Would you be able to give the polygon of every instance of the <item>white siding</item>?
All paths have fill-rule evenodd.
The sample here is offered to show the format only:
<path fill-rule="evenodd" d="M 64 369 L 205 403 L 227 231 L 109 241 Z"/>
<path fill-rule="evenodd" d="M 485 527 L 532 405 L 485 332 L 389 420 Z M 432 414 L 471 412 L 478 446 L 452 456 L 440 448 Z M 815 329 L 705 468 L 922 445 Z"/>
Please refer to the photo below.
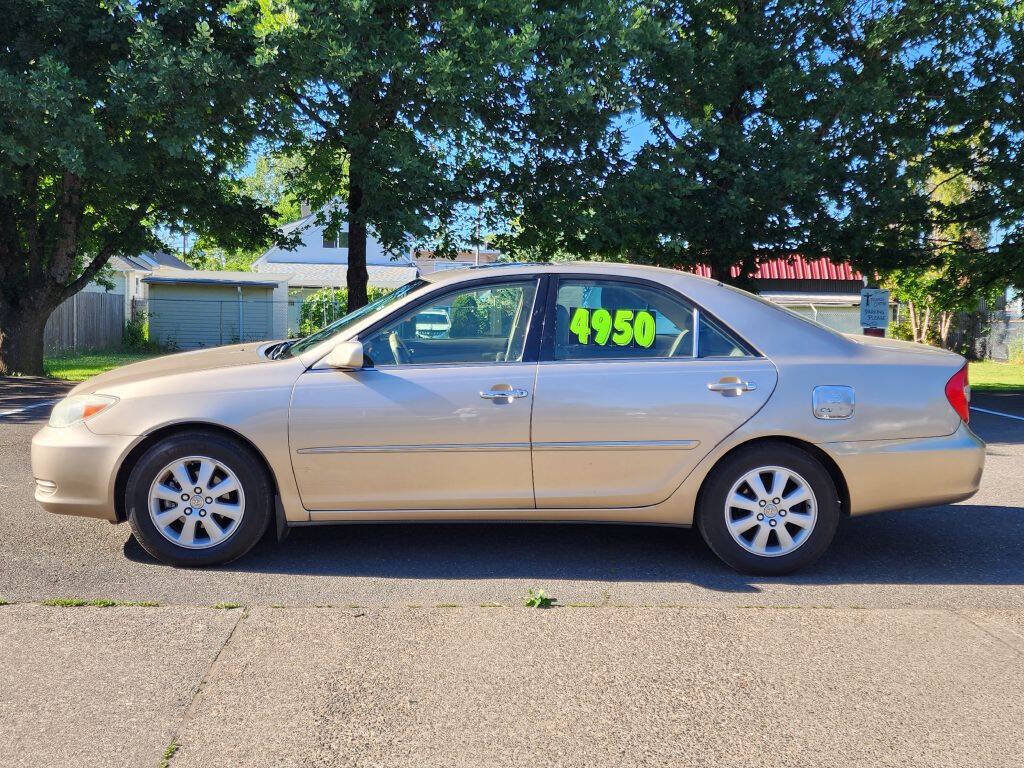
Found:
<path fill-rule="evenodd" d="M 294 250 L 287 250 L 274 247 L 262 256 L 261 260 L 268 264 L 281 263 L 348 264 L 348 248 L 323 248 L 323 228 L 315 223 L 315 217 L 311 217 L 308 224 L 303 224 L 299 231 L 302 243 Z M 386 251 L 370 230 L 367 234 L 367 250 L 366 259 L 368 265 L 409 265 L 413 263 L 408 251 L 403 251 L 397 260 L 392 258 L 395 254 Z M 348 226 L 345 222 L 341 227 L 341 231 L 347 232 Z"/>
<path fill-rule="evenodd" d="M 121 295 L 125 295 L 125 274 L 122 272 L 116 272 L 110 277 L 113 284 L 113 288 L 109 290 L 95 282 L 91 282 L 82 289 L 83 292 L 107 293 Z"/>

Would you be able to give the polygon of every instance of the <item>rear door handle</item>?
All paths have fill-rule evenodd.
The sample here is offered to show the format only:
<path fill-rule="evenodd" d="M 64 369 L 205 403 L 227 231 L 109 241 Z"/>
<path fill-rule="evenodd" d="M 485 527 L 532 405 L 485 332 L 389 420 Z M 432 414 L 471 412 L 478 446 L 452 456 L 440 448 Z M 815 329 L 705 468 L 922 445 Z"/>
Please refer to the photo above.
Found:
<path fill-rule="evenodd" d="M 514 399 L 527 397 L 529 393 L 527 390 L 520 388 L 494 389 L 480 391 L 480 397 L 494 401 L 501 401 L 510 402 Z"/>
<path fill-rule="evenodd" d="M 738 377 L 726 377 L 716 382 L 707 383 L 707 387 L 710 391 L 722 393 L 725 396 L 737 396 L 745 392 L 756 390 L 757 388 L 754 382 L 740 380 Z"/>

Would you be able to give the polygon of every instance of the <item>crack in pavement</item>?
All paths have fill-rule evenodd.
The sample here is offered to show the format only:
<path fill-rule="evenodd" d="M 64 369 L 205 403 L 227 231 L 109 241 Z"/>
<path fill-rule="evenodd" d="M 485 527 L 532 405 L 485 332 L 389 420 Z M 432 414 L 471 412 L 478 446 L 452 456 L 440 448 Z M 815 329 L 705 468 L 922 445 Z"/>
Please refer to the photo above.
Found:
<path fill-rule="evenodd" d="M 170 757 L 165 759 L 163 765 L 170 767 L 185 745 L 182 740 L 187 730 L 187 726 L 196 712 L 200 698 L 206 689 L 214 671 L 225 651 L 232 642 L 240 627 L 250 615 L 250 607 L 245 607 L 239 614 L 230 631 L 192 692 L 188 703 L 170 742 L 178 747 Z"/>
<path fill-rule="evenodd" d="M 1024 656 L 1024 637 L 1008 626 L 994 617 L 990 616 L 985 617 L 984 624 L 979 618 L 958 610 L 951 610 L 950 613 L 964 619 L 979 630 L 1007 648 L 1017 656 Z"/>

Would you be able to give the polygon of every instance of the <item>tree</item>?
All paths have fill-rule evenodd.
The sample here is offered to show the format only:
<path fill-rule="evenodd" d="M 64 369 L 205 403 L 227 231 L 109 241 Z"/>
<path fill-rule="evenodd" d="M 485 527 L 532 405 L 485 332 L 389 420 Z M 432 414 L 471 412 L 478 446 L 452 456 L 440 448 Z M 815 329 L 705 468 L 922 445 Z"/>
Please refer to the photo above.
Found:
<path fill-rule="evenodd" d="M 250 170 L 238 178 L 240 192 L 272 210 L 270 222 L 277 227 L 300 218 L 302 205 L 292 190 L 293 180 L 302 166 L 297 155 L 282 153 L 261 153 L 252 161 Z M 220 243 L 214 234 L 202 235 L 195 240 L 185 257 L 186 262 L 198 269 L 220 269 L 248 271 L 255 260 L 277 240 L 277 234 L 273 233 L 255 246 L 234 246 Z"/>
<path fill-rule="evenodd" d="M 14 0 L 7 5 L 4 32 L 0 34 L 0 373 L 42 374 L 42 330 L 54 307 L 92 281 L 113 254 L 133 254 L 159 246 L 153 228 L 187 221 L 195 232 L 217 234 L 221 241 L 235 246 L 262 241 L 271 236 L 270 207 L 248 196 L 225 172 L 242 161 L 267 112 L 266 75 L 272 52 L 261 43 L 259 5 L 245 0 L 180 0 L 172 4 L 143 0 L 113 0 L 103 3 L 83 3 L 72 0 Z"/>
<path fill-rule="evenodd" d="M 601 183 L 542 187 L 527 198 L 517 239 L 556 249 L 672 266 L 709 265 L 717 278 L 731 281 L 729 268 L 739 263 L 741 284 L 750 277 L 760 259 L 801 256 L 849 260 L 866 272 L 934 263 L 951 244 L 934 237 L 959 222 L 984 233 L 995 221 L 1022 220 L 1021 100 L 1011 95 L 1021 89 L 1020 5 L 1005 0 L 903 0 L 866 4 L 852 0 L 692 0 L 651 0 L 634 4 L 638 22 L 627 39 L 625 77 L 633 98 L 620 121 L 646 126 L 650 135 L 636 151 L 623 141 Z M 973 197 L 961 204 L 932 205 L 928 177 L 934 168 L 972 176 Z M 965 240 L 957 248 L 993 256 L 992 244 Z M 998 253 L 1020 255 L 1020 235 L 1004 238 Z M 556 235 L 546 224 L 554 219 L 562 225 Z"/>
<path fill-rule="evenodd" d="M 387 249 L 397 252 L 409 249 L 411 237 L 440 236 L 440 250 L 453 250 L 451 226 L 460 205 L 471 201 L 490 153 L 508 136 L 517 75 L 521 70 L 532 34 L 524 20 L 525 4 L 509 0 L 482 3 L 451 0 L 428 2 L 409 0 L 294 0 L 280 17 L 275 41 L 284 56 L 281 96 L 291 119 L 292 130 L 281 133 L 282 144 L 297 145 L 304 167 L 295 190 L 315 208 L 324 208 L 329 233 L 347 219 L 349 308 L 355 309 L 367 303 L 366 243 L 368 226 Z"/>
<path fill-rule="evenodd" d="M 986 234 L 968 222 L 956 221 L 941 225 L 931 234 L 931 241 L 937 245 L 935 257 L 929 263 L 894 270 L 886 276 L 885 283 L 897 300 L 907 305 L 912 341 L 926 344 L 934 337 L 945 349 L 950 347 L 950 335 L 957 313 L 977 312 L 982 307 L 993 307 L 1008 285 L 1005 278 L 993 281 L 987 271 L 974 269 L 976 255 L 985 251 Z M 929 179 L 932 206 L 937 209 L 930 215 L 939 222 L 944 211 L 970 202 L 975 196 L 970 177 L 963 173 L 952 174 L 935 172 Z"/>

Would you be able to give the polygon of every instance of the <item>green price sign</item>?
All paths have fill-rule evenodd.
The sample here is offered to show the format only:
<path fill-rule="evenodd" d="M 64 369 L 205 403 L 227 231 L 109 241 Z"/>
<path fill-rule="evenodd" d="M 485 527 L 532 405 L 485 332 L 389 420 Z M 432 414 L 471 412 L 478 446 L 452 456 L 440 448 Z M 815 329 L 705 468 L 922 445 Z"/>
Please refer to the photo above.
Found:
<path fill-rule="evenodd" d="M 575 336 L 579 344 L 606 346 L 609 342 L 617 346 L 637 346 L 648 349 L 654 344 L 656 319 L 654 310 L 613 309 L 600 308 L 592 309 L 580 307 L 570 309 L 569 332 Z"/>

